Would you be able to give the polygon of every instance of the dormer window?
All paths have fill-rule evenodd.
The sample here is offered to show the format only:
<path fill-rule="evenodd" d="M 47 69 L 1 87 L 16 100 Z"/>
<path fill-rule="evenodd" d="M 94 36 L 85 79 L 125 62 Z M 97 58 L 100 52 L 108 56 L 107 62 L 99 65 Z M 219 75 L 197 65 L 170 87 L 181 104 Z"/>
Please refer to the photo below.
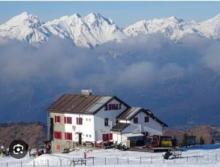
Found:
<path fill-rule="evenodd" d="M 105 110 L 120 110 L 121 108 L 121 104 L 108 104 L 105 106 Z"/>

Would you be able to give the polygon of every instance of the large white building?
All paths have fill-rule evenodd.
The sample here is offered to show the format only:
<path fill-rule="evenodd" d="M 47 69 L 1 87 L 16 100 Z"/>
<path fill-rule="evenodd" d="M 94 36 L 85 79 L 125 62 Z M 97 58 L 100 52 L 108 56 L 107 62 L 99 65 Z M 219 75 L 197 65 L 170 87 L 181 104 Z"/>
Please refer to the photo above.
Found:
<path fill-rule="evenodd" d="M 52 142 L 52 152 L 58 152 L 62 151 L 66 148 L 72 148 L 76 144 L 91 143 L 111 141 L 126 144 L 128 137 L 134 137 L 144 135 L 162 135 L 163 131 L 163 128 L 167 126 L 166 124 L 161 121 L 156 117 L 147 109 L 130 107 L 130 106 L 118 98 L 114 96 L 100 96 L 94 95 L 89 91 L 82 91 L 82 93 L 78 95 L 72 94 L 66 94 L 57 99 L 48 109 L 49 113 L 49 135 Z"/>

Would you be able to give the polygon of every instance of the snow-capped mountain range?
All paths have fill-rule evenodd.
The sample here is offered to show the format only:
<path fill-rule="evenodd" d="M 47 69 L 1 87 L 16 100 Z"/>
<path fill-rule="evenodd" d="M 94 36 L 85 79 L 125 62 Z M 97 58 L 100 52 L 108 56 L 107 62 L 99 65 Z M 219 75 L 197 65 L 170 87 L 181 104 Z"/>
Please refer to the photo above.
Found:
<path fill-rule="evenodd" d="M 83 47 L 93 47 L 108 42 L 113 41 L 120 42 L 128 38 L 140 35 L 145 35 L 159 33 L 164 35 L 170 39 L 177 41 L 187 35 L 191 34 L 195 34 L 199 35 L 203 37 L 214 39 L 220 39 L 220 14 L 212 18 L 202 22 L 188 21 L 174 17 L 162 18 L 158 19 L 144 20 L 139 21 L 127 27 L 123 28 L 118 27 L 112 20 L 104 17 L 100 14 L 95 13 L 91 13 L 85 16 L 81 16 L 78 14 L 74 14 L 70 16 L 65 16 L 51 21 L 43 22 L 36 16 L 34 16 L 26 12 L 24 12 L 16 16 L 15 16 L 6 22 L 0 25 L 0 37 L 3 39 L 16 39 L 20 41 L 26 41 L 32 44 L 39 44 L 49 40 L 50 37 L 55 36 L 59 37 L 59 38 L 71 40 L 76 46 Z"/>

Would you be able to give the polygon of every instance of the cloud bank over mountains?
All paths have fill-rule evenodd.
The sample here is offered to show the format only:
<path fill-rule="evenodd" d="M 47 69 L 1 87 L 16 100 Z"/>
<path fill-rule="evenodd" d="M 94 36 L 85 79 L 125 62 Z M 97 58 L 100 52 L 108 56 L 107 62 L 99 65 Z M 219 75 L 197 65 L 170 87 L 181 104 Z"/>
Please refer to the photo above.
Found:
<path fill-rule="evenodd" d="M 107 94 L 116 95 L 127 101 L 135 106 L 143 106 L 151 109 L 170 125 L 186 124 L 188 125 L 208 123 L 219 125 L 219 121 L 220 116 L 219 112 L 220 106 L 218 100 L 220 97 L 220 58 L 219 54 L 220 42 L 218 39 L 210 38 L 196 33 L 185 35 L 176 41 L 160 32 L 127 36 L 125 40 L 119 41 L 112 40 L 105 42 L 96 47 L 84 47 L 73 45 L 72 39 L 61 38 L 55 34 L 39 45 L 32 45 L 29 40 L 11 39 L 5 39 L 0 42 L 0 109 L 1 115 L 0 122 L 21 120 L 28 121 L 39 120 L 46 121 L 46 108 L 52 101 L 64 92 L 79 92 L 80 89 L 86 88 L 90 88 L 94 90 L 95 94 Z M 37 28 L 39 22 L 33 21 Z M 161 21 L 153 21 L 158 24 L 161 25 Z M 113 24 L 111 20 L 106 22 Z M 35 31 L 35 26 L 31 30 Z"/>

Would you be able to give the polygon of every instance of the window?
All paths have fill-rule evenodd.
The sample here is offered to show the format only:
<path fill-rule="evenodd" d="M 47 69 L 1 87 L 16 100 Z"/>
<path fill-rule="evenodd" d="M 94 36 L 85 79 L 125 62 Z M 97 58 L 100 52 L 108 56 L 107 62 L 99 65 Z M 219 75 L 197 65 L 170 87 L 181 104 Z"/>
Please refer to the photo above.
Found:
<path fill-rule="evenodd" d="M 147 116 L 145 116 L 145 122 L 149 122 L 149 117 Z"/>
<path fill-rule="evenodd" d="M 91 119 L 90 118 L 86 118 L 86 121 L 91 121 Z"/>
<path fill-rule="evenodd" d="M 108 104 L 105 106 L 105 110 L 117 110 L 121 109 L 121 104 Z"/>
<path fill-rule="evenodd" d="M 57 139 L 62 139 L 62 136 L 61 132 L 55 131 L 54 134 L 54 138 Z"/>
<path fill-rule="evenodd" d="M 83 123 L 83 119 L 79 117 L 77 117 L 76 120 L 76 124 L 78 125 L 82 125 Z"/>
<path fill-rule="evenodd" d="M 107 118 L 105 118 L 104 123 L 105 126 L 109 126 L 109 119 Z"/>
<path fill-rule="evenodd" d="M 102 137 L 103 141 L 107 141 L 112 140 L 112 133 L 107 133 L 109 134 L 103 134 Z"/>
<path fill-rule="evenodd" d="M 65 139 L 68 140 L 72 140 L 72 133 L 66 132 L 65 135 Z"/>
<path fill-rule="evenodd" d="M 108 139 L 111 140 L 112 140 L 112 133 L 109 133 L 108 135 Z"/>
<path fill-rule="evenodd" d="M 61 121 L 60 116 L 55 116 L 55 123 L 59 123 L 58 122 L 60 123 Z"/>
<path fill-rule="evenodd" d="M 70 117 L 64 117 L 64 123 L 67 124 L 72 124 L 72 118 Z"/>
<path fill-rule="evenodd" d="M 103 141 L 107 141 L 108 136 L 106 135 L 108 134 L 103 134 L 102 137 Z"/>
<path fill-rule="evenodd" d="M 133 120 L 136 125 L 138 122 L 138 117 L 135 117 Z"/>

